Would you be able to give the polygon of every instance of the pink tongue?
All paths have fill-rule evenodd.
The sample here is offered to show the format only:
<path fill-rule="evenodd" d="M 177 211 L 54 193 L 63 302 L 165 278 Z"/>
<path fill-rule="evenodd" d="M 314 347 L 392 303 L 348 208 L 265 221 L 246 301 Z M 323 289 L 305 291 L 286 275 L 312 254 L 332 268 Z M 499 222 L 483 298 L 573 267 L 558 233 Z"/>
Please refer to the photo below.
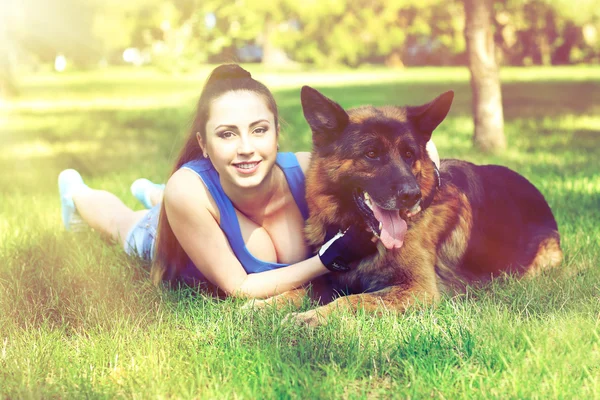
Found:
<path fill-rule="evenodd" d="M 380 238 L 385 247 L 388 249 L 400 248 L 403 244 L 404 237 L 407 231 L 407 222 L 400 218 L 398 210 L 385 210 L 374 204 L 373 207 L 373 213 L 377 220 L 382 223 Z"/>

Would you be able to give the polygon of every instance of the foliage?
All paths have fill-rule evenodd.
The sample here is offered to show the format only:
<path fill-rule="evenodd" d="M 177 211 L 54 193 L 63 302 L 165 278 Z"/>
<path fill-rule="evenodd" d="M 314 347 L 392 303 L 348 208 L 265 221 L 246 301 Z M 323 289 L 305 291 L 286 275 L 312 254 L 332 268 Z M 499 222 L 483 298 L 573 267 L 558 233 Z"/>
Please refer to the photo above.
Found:
<path fill-rule="evenodd" d="M 566 64 L 576 62 L 592 62 L 598 59 L 600 48 L 600 11 L 587 0 L 566 1 L 562 0 L 534 0 L 525 2 L 521 0 L 502 0 L 496 2 L 496 40 L 502 50 L 506 63 L 514 65 L 549 64 Z"/>
<path fill-rule="evenodd" d="M 430 0 L 416 3 L 408 0 L 382 1 L 329 0 L 305 2 L 296 8 L 294 29 L 286 29 L 281 35 L 284 39 L 279 42 L 291 55 L 293 59 L 304 62 L 333 65 L 340 64 L 355 66 L 365 62 L 385 62 L 392 65 L 402 65 L 403 59 L 411 57 L 410 52 L 421 47 L 427 47 L 431 50 L 463 51 L 464 47 L 461 28 L 463 23 L 460 5 L 456 2 L 451 2 L 440 8 L 440 0 Z M 450 63 L 449 54 L 437 54 L 434 64 Z"/>
<path fill-rule="evenodd" d="M 260 0 L 155 0 L 109 1 L 91 0 L 7 0 L 6 6 L 10 35 L 22 50 L 28 50 L 43 62 L 52 61 L 57 53 L 64 53 L 77 65 L 96 65 L 100 59 L 116 62 L 125 47 L 136 47 L 155 63 L 165 69 L 184 70 L 206 61 L 236 61 L 241 57 L 239 51 L 247 46 L 257 46 L 262 52 L 262 60 L 268 64 L 295 61 L 323 66 L 342 64 L 356 66 L 366 63 L 385 63 L 389 65 L 453 65 L 465 63 L 464 18 L 461 0 L 429 0 L 417 2 L 409 0 L 308 0 L 300 2 L 292 0 L 275 0 L 267 2 Z M 561 64 L 598 61 L 600 55 L 600 10 L 593 0 L 494 0 L 496 12 L 496 38 L 504 63 L 512 65 Z"/>

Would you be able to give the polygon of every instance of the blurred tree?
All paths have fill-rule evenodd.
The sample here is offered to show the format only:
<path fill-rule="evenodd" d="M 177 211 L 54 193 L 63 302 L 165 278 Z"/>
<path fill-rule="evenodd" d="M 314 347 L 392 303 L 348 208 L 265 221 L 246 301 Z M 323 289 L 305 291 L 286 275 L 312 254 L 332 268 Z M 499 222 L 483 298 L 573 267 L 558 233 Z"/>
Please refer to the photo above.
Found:
<path fill-rule="evenodd" d="M 557 16 L 561 21 L 562 29 L 559 33 L 556 48 L 553 55 L 553 64 L 561 64 L 575 62 L 589 62 L 600 61 L 600 42 L 599 38 L 600 26 L 600 8 L 597 0 L 545 0 L 545 2 L 551 6 Z"/>
<path fill-rule="evenodd" d="M 14 38 L 21 50 L 26 50 L 36 54 L 39 60 L 53 62 L 57 54 L 61 53 L 66 55 L 69 60 L 79 65 L 90 65 L 98 61 L 102 57 L 100 43 L 93 35 L 91 30 L 94 10 L 86 1 L 74 0 L 49 0 L 45 1 L 33 0 L 21 0 L 19 3 L 20 11 L 18 23 L 14 25 Z"/>
<path fill-rule="evenodd" d="M 512 65 L 529 65 L 534 64 L 547 65 L 566 64 L 585 61 L 592 61 L 600 53 L 600 44 L 597 38 L 600 27 L 600 10 L 592 0 L 530 0 L 525 2 L 521 0 L 496 0 L 495 5 L 495 38 L 503 58 L 504 63 Z"/>
<path fill-rule="evenodd" d="M 465 43 L 464 32 L 464 13 L 462 1 L 453 0 L 444 2 L 432 2 L 424 8 L 405 7 L 399 11 L 401 23 L 407 33 L 406 41 L 402 45 L 402 58 L 404 63 L 408 65 L 443 65 L 464 64 Z M 405 18 L 410 15 L 410 19 Z"/>
<path fill-rule="evenodd" d="M 286 33 L 286 40 L 282 45 L 296 60 L 322 65 L 343 63 L 352 66 L 365 62 L 384 62 L 389 65 L 402 65 L 404 59 L 420 51 L 434 54 L 433 48 L 440 49 L 442 44 L 453 42 L 445 37 L 439 40 L 432 37 L 434 31 L 442 36 L 447 35 L 457 37 L 454 23 L 449 16 L 457 11 L 456 2 L 446 3 L 447 7 L 436 7 L 442 4 L 442 0 L 424 0 L 420 2 L 405 0 L 305 0 L 294 8 L 296 19 L 296 28 Z M 458 25 L 461 26 L 461 13 L 459 8 Z M 413 48 L 407 52 L 406 45 Z M 460 47 L 461 38 L 456 47 Z"/>
<path fill-rule="evenodd" d="M 16 83 L 12 69 L 12 62 L 9 54 L 4 48 L 0 47 L 0 98 L 8 98 L 13 97 L 18 94 Z M 2 39 L 0 39 L 0 46 L 4 45 L 1 43 Z"/>
<path fill-rule="evenodd" d="M 465 34 L 473 97 L 474 133 L 473 142 L 481 150 L 487 152 L 496 152 L 504 150 L 506 146 L 504 131 L 503 111 L 498 66 L 496 62 L 492 20 L 493 10 L 493 0 L 464 0 L 464 6 L 466 19 L 465 24 Z"/>
<path fill-rule="evenodd" d="M 534 64 L 551 65 L 552 54 L 557 44 L 557 40 L 560 35 L 560 19 L 553 8 L 543 0 L 534 0 L 526 2 L 519 0 L 500 0 L 495 2 L 495 38 L 499 48 L 502 52 L 501 57 L 506 64 L 529 65 Z"/>
<path fill-rule="evenodd" d="M 101 50 L 104 54 L 136 45 L 146 45 L 150 43 L 134 43 L 134 35 L 149 25 L 158 28 L 163 20 L 168 19 L 172 16 L 162 5 L 171 4 L 170 1 L 152 0 L 79 0 L 87 5 L 93 12 L 91 31 L 94 36 L 99 42 Z"/>
<path fill-rule="evenodd" d="M 18 14 L 11 16 L 12 36 L 20 51 L 27 51 L 36 55 L 40 62 L 53 62 L 57 54 L 64 54 L 70 63 L 80 66 L 94 66 L 113 52 L 121 54 L 124 48 L 135 45 L 136 34 L 139 33 L 137 39 L 148 36 L 138 32 L 152 27 L 160 32 L 160 25 L 166 18 L 160 14 L 165 12 L 166 6 L 173 5 L 172 0 L 131 0 L 127 1 L 109 0 L 20 0 L 18 4 Z M 148 40 L 142 44 L 149 45 L 152 40 Z"/>
<path fill-rule="evenodd" d="M 6 98 L 15 96 L 18 92 L 13 71 L 13 52 L 9 35 L 9 24 L 10 22 L 9 15 L 14 12 L 14 6 L 13 1 L 8 0 L 0 14 L 0 98 L 4 97 Z"/>
<path fill-rule="evenodd" d="M 210 53 L 207 43 L 206 29 L 201 12 L 198 12 L 196 0 L 154 0 L 157 4 L 153 7 L 144 7 L 136 20 L 137 24 L 133 34 L 135 46 L 144 49 L 152 55 L 152 63 L 165 71 L 176 72 L 194 69 L 200 64 L 206 62 Z"/>
<path fill-rule="evenodd" d="M 259 59 L 269 65 L 286 63 L 292 60 L 319 65 L 339 65 L 357 66 L 363 63 L 384 63 L 388 65 L 442 65 L 466 63 L 464 0 L 304 0 L 300 2 L 292 0 L 131 0 L 2 0 L 3 4 L 16 5 L 20 12 L 17 24 L 10 20 L 4 25 L 13 27 L 9 33 L 16 55 L 25 49 L 35 54 L 37 60 L 44 62 L 53 61 L 58 53 L 64 54 L 69 62 L 83 66 L 96 64 L 101 60 L 122 62 L 123 49 L 134 46 L 147 62 L 151 57 L 154 64 L 169 71 L 193 68 L 199 63 L 210 61 L 243 61 Z M 600 61 L 600 9 L 594 0 L 494 0 L 494 28 L 498 59 L 505 64 L 526 65 Z M 9 58 L 5 46 L 0 60 L 5 76 L 10 76 Z"/>
<path fill-rule="evenodd" d="M 214 16 L 215 20 L 214 26 L 208 30 L 207 41 L 209 52 L 213 54 L 221 54 L 220 61 L 238 61 L 236 50 L 249 45 L 255 45 L 262 48 L 262 62 L 266 64 L 283 64 L 290 61 L 281 49 L 281 42 L 285 40 L 285 35 L 295 17 L 294 9 L 296 5 L 295 0 L 274 0 L 267 2 L 260 0 L 236 0 L 232 2 L 224 2 L 220 0 L 208 0 L 202 4 L 201 9 L 204 16 Z"/>

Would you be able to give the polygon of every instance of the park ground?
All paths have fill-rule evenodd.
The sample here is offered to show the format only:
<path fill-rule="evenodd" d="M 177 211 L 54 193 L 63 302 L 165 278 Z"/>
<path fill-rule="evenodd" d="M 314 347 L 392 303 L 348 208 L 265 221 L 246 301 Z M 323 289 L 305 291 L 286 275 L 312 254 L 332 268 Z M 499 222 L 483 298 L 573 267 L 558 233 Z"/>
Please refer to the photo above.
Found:
<path fill-rule="evenodd" d="M 478 154 L 471 146 L 471 99 L 468 70 L 461 68 L 380 69 L 274 72 L 249 65 L 251 71 L 273 89 L 283 117 L 282 151 L 310 151 L 310 132 L 302 116 L 298 88 L 307 83 L 348 107 L 364 104 L 421 104 L 448 90 L 455 90 L 455 101 L 449 116 L 433 135 L 442 157 L 505 165 L 523 174 L 540 189 L 553 209 L 559 225 L 565 257 L 561 266 L 533 280 L 499 279 L 482 288 L 471 288 L 466 294 L 444 299 L 438 307 L 410 311 L 404 316 L 335 315 L 329 325 L 316 329 L 281 324 L 286 311 L 242 312 L 238 300 L 217 301 L 189 290 L 157 289 L 150 284 L 146 267 L 91 232 L 74 234 L 63 232 L 55 179 L 62 168 L 78 168 L 90 186 L 114 192 L 132 207 L 139 207 L 129 192 L 129 183 L 141 176 L 164 182 L 188 128 L 208 67 L 192 74 L 169 76 L 147 69 L 123 69 L 20 77 L 21 97 L 0 104 L 0 398 L 327 398 L 600 398 L 600 67 L 507 68 L 502 71 L 504 108 L 509 149 L 497 156 Z"/>

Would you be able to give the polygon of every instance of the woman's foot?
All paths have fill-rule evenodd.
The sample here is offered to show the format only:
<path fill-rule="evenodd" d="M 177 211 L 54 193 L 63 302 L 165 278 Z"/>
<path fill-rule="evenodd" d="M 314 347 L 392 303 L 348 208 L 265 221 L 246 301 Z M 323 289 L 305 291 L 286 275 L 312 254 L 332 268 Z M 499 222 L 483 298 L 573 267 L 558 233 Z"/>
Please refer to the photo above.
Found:
<path fill-rule="evenodd" d="M 145 208 L 149 209 L 160 202 L 155 200 L 162 198 L 162 192 L 166 186 L 163 184 L 158 184 L 154 183 L 149 180 L 144 178 L 140 178 L 133 182 L 130 188 L 133 195 L 143 204 Z"/>
<path fill-rule="evenodd" d="M 58 179 L 59 194 L 61 203 L 61 209 L 62 219 L 65 229 L 69 231 L 79 231 L 84 230 L 87 226 L 77 211 L 73 199 L 73 194 L 91 190 L 84 182 L 80 174 L 75 169 L 66 169 L 59 174 Z"/>

